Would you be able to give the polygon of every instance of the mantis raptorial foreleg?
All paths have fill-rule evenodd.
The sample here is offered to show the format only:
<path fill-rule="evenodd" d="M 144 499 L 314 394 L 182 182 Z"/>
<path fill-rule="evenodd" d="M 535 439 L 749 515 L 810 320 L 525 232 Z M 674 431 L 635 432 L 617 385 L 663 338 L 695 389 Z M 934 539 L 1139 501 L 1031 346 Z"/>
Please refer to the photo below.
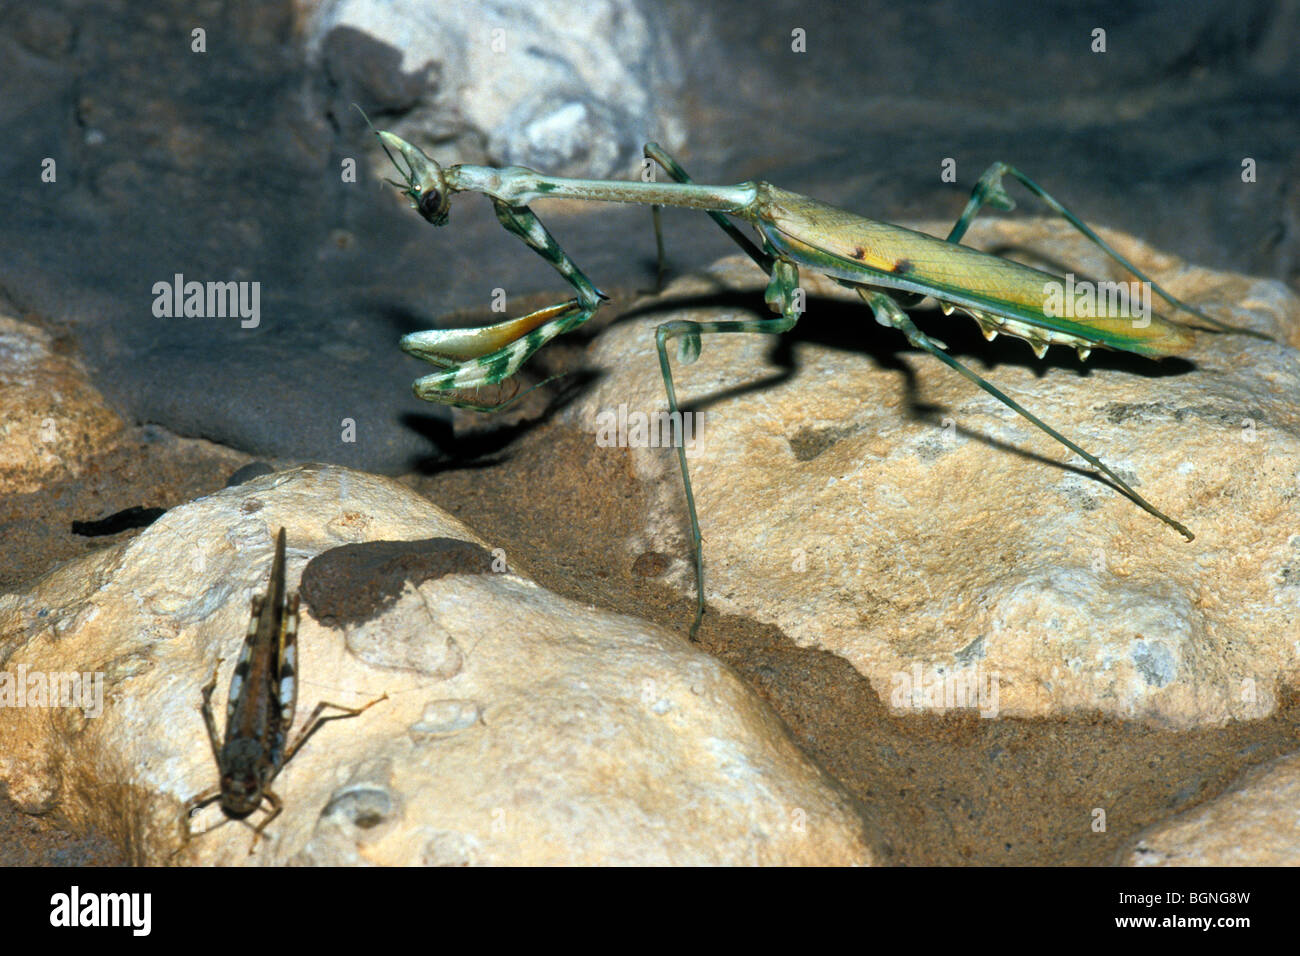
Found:
<path fill-rule="evenodd" d="M 577 292 L 576 298 L 489 327 L 473 330 L 435 330 L 408 334 L 400 341 L 404 351 L 447 369 L 424 377 L 414 383 L 415 393 L 422 398 L 485 412 L 498 411 L 522 397 L 529 389 L 501 403 L 487 405 L 446 399 L 445 390 L 475 388 L 500 382 L 515 374 L 525 361 L 551 339 L 587 321 L 606 297 L 568 256 L 529 207 L 514 207 L 494 198 L 493 203 L 499 222 L 551 264 Z"/>

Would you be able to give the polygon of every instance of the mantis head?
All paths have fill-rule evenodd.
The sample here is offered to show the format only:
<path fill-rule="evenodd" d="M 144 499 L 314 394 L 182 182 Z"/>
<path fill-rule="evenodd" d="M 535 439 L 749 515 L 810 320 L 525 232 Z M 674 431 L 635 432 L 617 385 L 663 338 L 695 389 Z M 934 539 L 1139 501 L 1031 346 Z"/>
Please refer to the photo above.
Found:
<path fill-rule="evenodd" d="M 377 130 L 377 135 L 394 166 L 402 177 L 405 183 L 390 181 L 410 199 L 412 208 L 416 209 L 427 221 L 436 226 L 444 225 L 447 221 L 450 202 L 450 190 L 441 166 L 417 147 L 390 132 Z M 406 169 L 399 164 L 393 154 L 394 149 L 405 159 Z"/>

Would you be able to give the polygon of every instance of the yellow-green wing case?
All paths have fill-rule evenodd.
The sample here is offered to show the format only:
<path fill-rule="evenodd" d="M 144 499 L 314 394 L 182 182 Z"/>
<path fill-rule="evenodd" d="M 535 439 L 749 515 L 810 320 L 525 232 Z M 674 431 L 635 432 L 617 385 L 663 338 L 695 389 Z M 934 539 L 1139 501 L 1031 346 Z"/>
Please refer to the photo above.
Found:
<path fill-rule="evenodd" d="M 1149 325 L 1136 325 L 1132 316 L 1062 317 L 1044 314 L 1047 282 L 1065 287 L 1064 278 L 909 229 L 857 216 L 809 198 L 761 182 L 759 189 L 757 226 L 779 251 L 828 275 L 860 283 L 927 294 L 954 305 L 999 314 L 1042 329 L 1062 333 L 1099 346 L 1153 356 L 1180 354 L 1195 341 L 1190 330 L 1151 313 Z"/>

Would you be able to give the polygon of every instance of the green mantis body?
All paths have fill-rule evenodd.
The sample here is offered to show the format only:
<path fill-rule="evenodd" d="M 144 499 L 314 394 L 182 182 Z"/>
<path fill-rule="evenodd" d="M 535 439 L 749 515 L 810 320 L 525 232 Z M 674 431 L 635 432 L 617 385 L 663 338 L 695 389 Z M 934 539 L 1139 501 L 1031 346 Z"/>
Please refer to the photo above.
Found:
<path fill-rule="evenodd" d="M 1153 506 L 1109 467 L 946 353 L 944 344 L 920 331 L 903 310 L 932 295 L 946 314 L 958 309 L 972 316 L 989 339 L 1000 333 L 1026 340 L 1040 358 L 1052 344 L 1074 347 L 1083 359 L 1095 348 L 1122 350 L 1153 358 L 1181 354 L 1195 341 L 1189 328 L 1149 312 L 1139 319 L 1112 309 L 1066 318 L 1050 307 L 1049 289 L 1066 279 L 958 244 L 974 215 L 984 203 L 1007 210 L 1015 206 L 1001 184 L 1005 174 L 1018 180 L 1168 302 L 1200 318 L 1206 331 L 1238 331 L 1172 298 L 1024 174 L 1001 162 L 986 171 L 946 240 L 859 216 L 758 180 L 725 187 L 696 184 L 666 152 L 651 142 L 644 153 L 666 170 L 676 183 L 586 180 L 549 177 L 523 167 L 442 166 L 391 132 L 377 134 L 405 182 L 397 184 L 425 219 L 436 226 L 446 223 L 450 198 L 455 192 L 478 192 L 489 196 L 500 222 L 555 267 L 576 291 L 575 298 L 520 317 L 478 329 L 425 331 L 404 336 L 401 348 L 441 369 L 414 382 L 415 395 L 429 401 L 485 410 L 496 408 L 457 399 L 451 391 L 497 383 L 510 376 L 548 340 L 589 320 L 605 297 L 564 252 L 529 207 L 539 199 L 562 198 L 652 205 L 657 220 L 660 205 L 706 211 L 770 277 L 765 298 L 775 318 L 711 322 L 669 321 L 656 328 L 656 343 L 670 414 L 679 413 L 667 344 L 676 339 L 679 362 L 690 363 L 700 354 L 702 334 L 742 332 L 778 334 L 791 329 L 799 319 L 799 269 L 821 273 L 859 293 L 879 324 L 899 330 L 913 346 L 930 353 L 1085 459 L 1137 505 L 1192 540 L 1191 531 Z M 695 553 L 697 606 L 690 634 L 694 639 L 705 607 L 701 538 L 684 445 L 677 445 Z M 761 241 L 757 245 L 727 217 L 748 221 Z M 393 150 L 403 155 L 407 168 L 398 165 Z"/>

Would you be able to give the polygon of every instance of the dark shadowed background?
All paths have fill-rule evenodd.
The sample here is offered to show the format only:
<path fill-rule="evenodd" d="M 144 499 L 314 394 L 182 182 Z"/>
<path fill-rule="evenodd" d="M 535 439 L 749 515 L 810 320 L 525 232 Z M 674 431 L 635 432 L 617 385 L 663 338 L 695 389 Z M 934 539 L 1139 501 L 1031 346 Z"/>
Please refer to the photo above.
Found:
<path fill-rule="evenodd" d="M 0 305 L 71 333 L 109 399 L 128 417 L 270 457 L 318 459 L 393 473 L 456 451 L 448 417 L 411 397 L 409 382 L 429 369 L 395 347 L 401 333 L 432 326 L 449 310 L 485 306 L 494 287 L 519 295 L 563 287 L 544 264 L 498 227 L 485 201 L 469 197 L 455 207 L 450 225 L 436 232 L 376 183 L 375 153 L 353 101 L 390 127 L 460 88 L 451 60 L 402 73 L 402 53 L 374 36 L 345 27 L 333 32 L 309 56 L 306 23 L 321 4 L 268 0 L 220 3 L 51 1 L 0 5 Z M 979 173 L 994 160 L 1012 161 L 1095 224 L 1117 226 L 1197 263 L 1300 283 L 1297 47 L 1300 5 L 1260 0 L 1146 3 L 1060 2 L 797 3 L 778 0 L 644 3 L 642 12 L 679 75 L 654 80 L 675 93 L 653 107 L 677 118 L 680 158 L 697 180 L 729 183 L 759 177 L 878 219 L 956 217 Z M 653 241 L 645 210 L 602 208 L 543 215 L 574 258 L 604 289 L 644 286 L 653 274 Z M 180 273 L 192 279 L 260 282 L 261 322 L 249 330 L 236 319 L 160 318 L 153 316 L 153 285 Z M 668 215 L 669 260 L 678 271 L 702 267 L 735 248 L 701 215 Z M 637 114 L 616 101 L 590 113 L 594 137 L 617 120 L 636 133 Z M 475 161 L 513 161 L 514 140 L 481 136 Z M 431 139 L 456 145 L 459 115 L 433 117 Z M 572 52 L 533 44 L 519 55 L 556 58 Z M 342 182 L 340 163 L 352 156 L 361 164 L 356 182 Z M 939 178 L 944 158 L 956 160 L 957 183 Z M 340 441 L 343 419 L 356 421 L 356 442 Z M 56 181 L 41 181 L 44 159 L 56 160 Z M 1256 163 L 1257 182 L 1241 181 L 1245 158 Z M 205 52 L 191 49 L 194 27 L 205 30 Z M 583 5 L 574 4 L 572 30 L 582 30 Z M 1105 31 L 1105 52 L 1093 52 L 1097 29 Z"/>

